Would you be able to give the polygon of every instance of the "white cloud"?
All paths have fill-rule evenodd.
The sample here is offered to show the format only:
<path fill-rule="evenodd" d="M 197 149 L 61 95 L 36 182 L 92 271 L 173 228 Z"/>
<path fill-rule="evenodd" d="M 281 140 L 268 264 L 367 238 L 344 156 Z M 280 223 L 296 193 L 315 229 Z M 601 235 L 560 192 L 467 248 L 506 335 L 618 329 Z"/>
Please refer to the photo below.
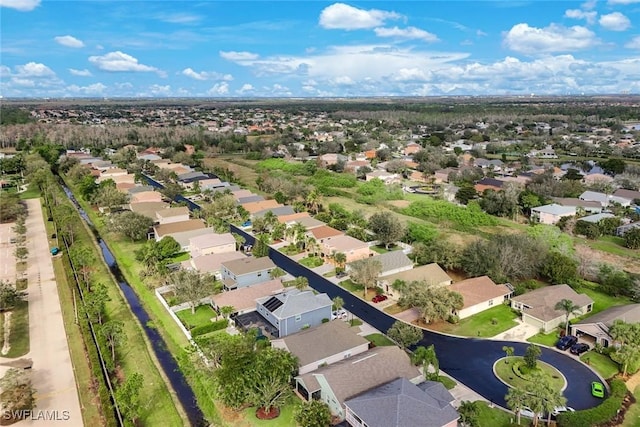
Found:
<path fill-rule="evenodd" d="M 599 43 L 594 32 L 585 27 L 579 26 L 565 27 L 560 25 L 552 24 L 545 28 L 530 27 L 527 23 L 521 23 L 514 26 L 507 32 L 503 36 L 503 42 L 506 47 L 514 51 L 529 54 L 538 54 L 558 52 L 563 52 L 586 49 Z"/>
<path fill-rule="evenodd" d="M 186 76 L 194 79 L 202 81 L 209 80 L 218 80 L 231 81 L 233 80 L 233 76 L 229 74 L 225 74 L 214 72 L 209 72 L 205 71 L 199 72 L 194 71 L 192 68 L 185 68 L 181 73 Z"/>
<path fill-rule="evenodd" d="M 613 12 L 613 13 L 601 16 L 599 20 L 599 24 L 606 29 L 612 31 L 624 31 L 630 28 L 631 24 L 630 20 L 623 14 L 619 12 Z"/>
<path fill-rule="evenodd" d="M 111 72 L 155 72 L 162 73 L 157 68 L 139 63 L 137 58 L 119 51 L 114 51 L 101 56 L 90 56 L 89 61 L 101 70 Z"/>
<path fill-rule="evenodd" d="M 598 13 L 594 11 L 587 11 L 579 9 L 569 9 L 565 11 L 565 17 L 573 19 L 583 19 L 587 21 L 587 23 L 591 24 L 595 23 L 596 18 Z"/>
<path fill-rule="evenodd" d="M 609 0 L 608 3 L 610 5 L 627 5 L 636 3 L 640 3 L 640 0 Z"/>
<path fill-rule="evenodd" d="M 160 85 L 154 84 L 149 87 L 149 92 L 154 96 L 167 96 L 171 94 L 171 86 L 169 85 Z"/>
<path fill-rule="evenodd" d="M 68 91 L 74 94 L 95 95 L 102 94 L 108 87 L 101 83 L 96 83 L 90 85 L 84 86 L 72 85 L 67 87 Z"/>
<path fill-rule="evenodd" d="M 229 86 L 227 82 L 220 82 L 222 83 L 217 83 L 210 88 L 207 92 L 210 95 L 215 95 L 220 96 L 227 95 L 229 92 Z"/>
<path fill-rule="evenodd" d="M 53 39 L 59 44 L 67 47 L 76 48 L 81 48 L 85 46 L 83 42 L 80 40 L 70 35 L 67 35 L 63 36 L 58 36 Z"/>
<path fill-rule="evenodd" d="M 51 77 L 56 75 L 50 68 L 45 65 L 41 63 L 30 62 L 23 65 L 18 65 L 15 67 L 17 74 L 21 77 Z"/>
<path fill-rule="evenodd" d="M 633 49 L 640 49 L 640 35 L 634 37 L 628 42 L 625 45 L 626 48 Z"/>
<path fill-rule="evenodd" d="M 424 30 L 414 27 L 400 28 L 396 26 L 391 28 L 385 27 L 380 27 L 374 29 L 375 34 L 379 37 L 391 37 L 407 39 L 416 39 L 425 41 L 429 42 L 433 42 L 438 40 L 437 36 Z"/>
<path fill-rule="evenodd" d="M 355 84 L 355 83 L 351 77 L 347 76 L 339 76 L 332 79 L 331 78 L 330 84 L 337 86 L 350 86 Z"/>
<path fill-rule="evenodd" d="M 581 8 L 584 10 L 591 10 L 595 8 L 597 4 L 597 0 L 588 0 L 581 4 Z"/>
<path fill-rule="evenodd" d="M 431 72 L 425 72 L 417 68 L 402 68 L 396 73 L 392 76 L 393 80 L 398 81 L 404 82 L 417 81 L 426 81 L 431 79 Z"/>
<path fill-rule="evenodd" d="M 253 85 L 246 83 L 242 85 L 242 86 L 239 90 L 235 91 L 239 94 L 244 94 L 255 91 L 255 89 Z"/>
<path fill-rule="evenodd" d="M 0 78 L 8 78 L 11 74 L 11 70 L 8 66 L 2 65 L 0 65 Z"/>
<path fill-rule="evenodd" d="M 342 3 L 335 3 L 323 9 L 320 15 L 319 22 L 320 26 L 326 29 L 343 29 L 347 30 L 366 29 L 383 26 L 386 20 L 400 19 L 402 16 L 394 12 L 385 11 L 374 9 L 367 10 L 361 9 Z"/>
<path fill-rule="evenodd" d="M 260 55 L 253 53 L 244 51 L 240 52 L 236 51 L 219 51 L 219 55 L 223 58 L 231 61 L 235 61 L 252 60 L 257 59 Z"/>
<path fill-rule="evenodd" d="M 71 74 L 75 76 L 86 77 L 92 76 L 92 73 L 87 69 L 79 70 L 71 68 L 70 67 L 69 71 Z"/>
<path fill-rule="evenodd" d="M 201 16 L 192 14 L 184 13 L 176 13 L 174 14 L 162 14 L 157 16 L 156 19 L 164 22 L 176 24 L 188 24 L 198 22 L 203 18 Z"/>
<path fill-rule="evenodd" d="M 0 0 L 0 7 L 5 7 L 15 9 L 19 11 L 32 11 L 41 4 L 41 0 Z"/>

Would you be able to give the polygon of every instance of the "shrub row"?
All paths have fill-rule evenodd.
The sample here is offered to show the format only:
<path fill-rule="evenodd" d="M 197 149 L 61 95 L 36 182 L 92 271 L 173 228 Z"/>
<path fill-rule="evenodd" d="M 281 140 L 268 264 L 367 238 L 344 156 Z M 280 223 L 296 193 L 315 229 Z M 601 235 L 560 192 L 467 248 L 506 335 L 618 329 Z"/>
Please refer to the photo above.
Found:
<path fill-rule="evenodd" d="M 610 384 L 611 388 L 611 393 L 599 406 L 586 410 L 572 412 L 568 412 L 558 415 L 557 420 L 559 426 L 576 427 L 589 427 L 601 424 L 606 423 L 617 416 L 618 410 L 622 407 L 623 401 L 628 392 L 625 383 L 619 379 L 613 379 Z"/>
<path fill-rule="evenodd" d="M 221 330 L 227 327 L 228 323 L 228 319 L 223 319 L 204 325 L 193 328 L 190 332 L 193 337 L 199 336 L 208 333 L 216 331 Z"/>

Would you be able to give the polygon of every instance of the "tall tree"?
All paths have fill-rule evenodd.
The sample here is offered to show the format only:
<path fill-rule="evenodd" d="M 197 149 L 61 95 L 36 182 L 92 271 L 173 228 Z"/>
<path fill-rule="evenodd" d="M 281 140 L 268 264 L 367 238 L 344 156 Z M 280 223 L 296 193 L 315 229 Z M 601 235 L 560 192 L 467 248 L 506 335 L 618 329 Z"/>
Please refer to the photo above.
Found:
<path fill-rule="evenodd" d="M 124 323 L 120 321 L 115 320 L 111 320 L 104 323 L 101 328 L 100 331 L 102 335 L 105 339 L 111 351 L 111 356 L 114 363 L 116 359 L 115 356 L 115 351 L 117 347 L 125 343 L 127 338 L 124 328 Z"/>
<path fill-rule="evenodd" d="M 27 293 L 23 291 L 18 291 L 15 286 L 11 283 L 0 279 L 0 312 L 8 311 L 14 308 L 18 303 L 26 298 Z"/>
<path fill-rule="evenodd" d="M 215 277 L 211 275 L 203 275 L 196 271 L 188 270 L 178 270 L 169 275 L 168 283 L 174 287 L 175 294 L 190 304 L 192 314 L 195 314 L 195 310 L 203 298 L 210 296 L 215 293 Z"/>
<path fill-rule="evenodd" d="M 96 322 L 102 325 L 106 302 L 110 300 L 106 286 L 101 283 L 100 283 L 93 286 L 91 291 L 85 294 L 84 299 L 84 308 L 91 322 Z"/>
<path fill-rule="evenodd" d="M 90 280 L 96 264 L 96 258 L 94 253 L 90 248 L 85 245 L 76 244 L 72 246 L 69 251 L 69 255 L 74 267 L 81 277 L 86 287 L 90 289 Z"/>
<path fill-rule="evenodd" d="M 127 377 L 123 384 L 120 385 L 116 390 L 115 396 L 118 407 L 121 413 L 132 425 L 136 425 L 136 422 L 140 415 L 142 408 L 141 391 L 144 384 L 144 378 L 142 374 L 135 372 Z"/>
<path fill-rule="evenodd" d="M 269 273 L 269 274 L 272 279 L 276 279 L 286 275 L 287 274 L 283 269 L 279 267 L 274 267 Z"/>
<path fill-rule="evenodd" d="M 336 252 L 338 253 L 333 254 L 333 259 L 336 264 L 337 269 L 340 269 L 340 271 L 344 271 L 345 266 L 346 262 L 346 254 L 345 254 L 341 252 Z"/>
<path fill-rule="evenodd" d="M 272 409 L 277 408 L 283 404 L 286 400 L 293 375 L 298 366 L 297 358 L 289 352 L 278 348 L 268 347 L 257 352 L 251 374 L 251 382 L 250 399 L 252 404 L 264 409 L 264 412 L 268 414 Z"/>
<path fill-rule="evenodd" d="M 479 416 L 479 410 L 475 402 L 462 400 L 458 410 L 460 417 L 459 421 L 463 427 L 479 427 L 479 422 L 478 418 Z"/>
<path fill-rule="evenodd" d="M 501 350 L 505 352 L 507 358 L 512 357 L 514 354 L 514 347 L 510 346 L 503 346 Z M 509 360 L 505 359 L 505 363 L 508 363 L 508 361 Z"/>
<path fill-rule="evenodd" d="M 232 233 L 233 236 L 236 242 L 236 251 L 239 251 L 242 246 L 246 242 L 246 238 L 243 236 L 237 233 Z"/>
<path fill-rule="evenodd" d="M 351 275 L 352 280 L 364 287 L 364 295 L 366 298 L 368 287 L 372 287 L 377 285 L 377 280 L 382 270 L 382 266 L 381 262 L 372 258 L 367 258 L 359 260 L 350 263 Z"/>
<path fill-rule="evenodd" d="M 0 380 L 0 410 L 4 418 L 8 414 L 13 418 L 20 414 L 24 414 L 22 418 L 26 417 L 29 412 L 36 406 L 35 390 L 32 384 L 28 371 L 21 369 L 9 368 Z"/>
<path fill-rule="evenodd" d="M 565 335 L 569 335 L 569 320 L 572 315 L 576 316 L 581 314 L 580 306 L 576 305 L 572 300 L 567 299 L 563 299 L 557 302 L 555 306 L 555 310 L 563 311 L 565 315 Z"/>
<path fill-rule="evenodd" d="M 419 346 L 414 352 L 411 357 L 412 362 L 416 365 L 422 366 L 425 379 L 430 380 L 437 381 L 439 376 L 439 361 L 433 344 L 427 347 Z"/>
<path fill-rule="evenodd" d="M 376 238 L 380 244 L 384 244 L 385 248 L 388 249 L 390 245 L 398 241 L 404 236 L 405 230 L 397 216 L 383 212 L 378 212 L 369 217 L 369 229 L 375 234 Z"/>
<path fill-rule="evenodd" d="M 536 345 L 529 345 L 525 352 L 524 359 L 526 366 L 530 369 L 535 369 L 537 365 L 537 361 L 541 354 L 541 348 Z"/>
<path fill-rule="evenodd" d="M 309 286 L 309 282 L 307 278 L 303 276 L 298 276 L 294 281 L 294 287 L 299 290 L 302 291 L 308 288 Z"/>
<path fill-rule="evenodd" d="M 332 303 L 333 309 L 337 311 L 338 310 L 342 309 L 344 305 L 344 300 L 339 296 L 337 296 L 332 299 Z"/>
<path fill-rule="evenodd" d="M 521 416 L 521 412 L 523 408 L 527 405 L 529 395 L 528 392 L 523 389 L 519 388 L 509 388 L 508 392 L 505 398 L 507 405 L 510 409 L 516 413 L 517 423 L 520 424 Z"/>
<path fill-rule="evenodd" d="M 423 337 L 422 329 L 416 327 L 400 320 L 396 320 L 387 331 L 387 336 L 397 343 L 403 348 L 406 349 L 418 343 Z"/>
<path fill-rule="evenodd" d="M 122 205 L 126 204 L 128 200 L 128 196 L 120 191 L 114 186 L 106 185 L 101 187 L 95 192 L 94 196 L 93 201 L 97 206 L 107 208 L 108 211 L 112 211 L 113 209 Z"/>
<path fill-rule="evenodd" d="M 150 228 L 153 224 L 153 220 L 150 218 L 132 211 L 126 211 L 110 215 L 107 220 L 107 226 L 110 231 L 122 234 L 133 241 L 139 241 L 147 239 L 148 233 Z"/>

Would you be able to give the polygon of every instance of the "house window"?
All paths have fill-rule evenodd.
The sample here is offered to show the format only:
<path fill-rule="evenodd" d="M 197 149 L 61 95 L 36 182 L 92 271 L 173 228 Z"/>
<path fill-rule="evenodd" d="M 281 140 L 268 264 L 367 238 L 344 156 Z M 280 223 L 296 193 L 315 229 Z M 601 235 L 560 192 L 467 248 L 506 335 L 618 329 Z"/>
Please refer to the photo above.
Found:
<path fill-rule="evenodd" d="M 296 322 L 301 321 L 301 315 L 296 315 L 295 320 Z"/>
<path fill-rule="evenodd" d="M 493 299 L 492 299 L 488 301 L 488 306 L 493 306 Z"/>
<path fill-rule="evenodd" d="M 587 312 L 591 312 L 593 307 L 592 303 L 591 305 L 590 303 L 587 307 L 587 311 L 586 309 Z"/>

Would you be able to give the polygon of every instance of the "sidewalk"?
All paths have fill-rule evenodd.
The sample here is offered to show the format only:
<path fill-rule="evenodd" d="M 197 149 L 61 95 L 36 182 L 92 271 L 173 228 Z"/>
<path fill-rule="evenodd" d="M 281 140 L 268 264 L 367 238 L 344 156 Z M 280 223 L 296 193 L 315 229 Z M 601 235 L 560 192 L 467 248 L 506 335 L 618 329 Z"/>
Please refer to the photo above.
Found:
<path fill-rule="evenodd" d="M 28 283 L 30 351 L 25 357 L 34 360 L 31 375 L 36 394 L 36 408 L 32 419 L 27 419 L 20 422 L 20 426 L 44 427 L 53 425 L 76 426 L 83 426 L 80 404 L 63 321 L 60 303 L 42 211 L 39 199 L 27 199 L 29 214 L 26 221 L 27 231 L 27 246 L 29 251 L 27 275 Z M 0 363 L 16 359 L 0 358 Z M 0 366 L 1 376 L 7 368 Z"/>

